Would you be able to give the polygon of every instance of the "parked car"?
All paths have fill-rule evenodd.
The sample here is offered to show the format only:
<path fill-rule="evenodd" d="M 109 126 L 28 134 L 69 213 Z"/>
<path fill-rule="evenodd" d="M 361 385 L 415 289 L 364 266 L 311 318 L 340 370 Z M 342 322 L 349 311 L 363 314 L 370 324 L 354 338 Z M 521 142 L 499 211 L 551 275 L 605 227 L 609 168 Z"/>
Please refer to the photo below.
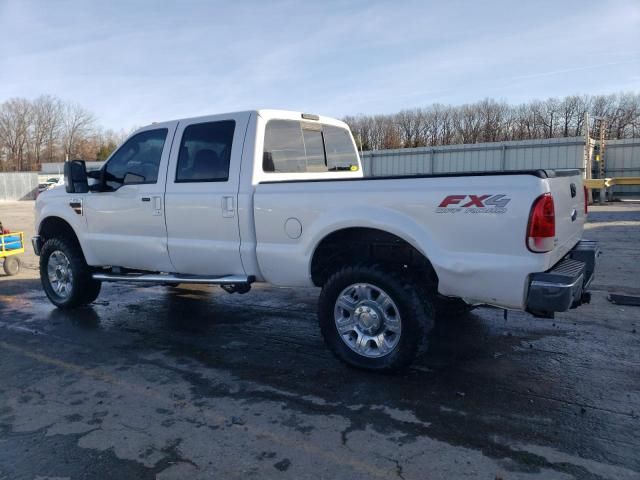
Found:
<path fill-rule="evenodd" d="M 589 300 L 587 289 L 594 273 L 597 244 L 581 240 L 587 209 L 581 174 L 576 170 L 548 170 L 426 175 L 411 177 L 364 177 L 356 147 L 347 124 L 327 117 L 287 111 L 261 110 L 154 123 L 137 131 L 114 152 L 100 171 L 87 174 L 83 161 L 73 161 L 65 165 L 66 187 L 44 192 L 36 202 L 38 236 L 32 242 L 40 259 L 40 276 L 48 299 L 62 309 L 90 303 L 99 295 L 102 282 L 203 283 L 220 285 L 228 292 L 246 293 L 255 281 L 290 287 L 322 286 L 318 307 L 320 328 L 328 346 L 343 362 L 371 370 L 391 370 L 406 366 L 426 348 L 435 316 L 448 310 L 452 317 L 480 304 L 525 311 L 546 318 Z"/>
<path fill-rule="evenodd" d="M 39 183 L 38 186 L 38 194 L 40 194 L 45 191 L 53 187 L 56 184 L 46 181 L 48 182 Z"/>

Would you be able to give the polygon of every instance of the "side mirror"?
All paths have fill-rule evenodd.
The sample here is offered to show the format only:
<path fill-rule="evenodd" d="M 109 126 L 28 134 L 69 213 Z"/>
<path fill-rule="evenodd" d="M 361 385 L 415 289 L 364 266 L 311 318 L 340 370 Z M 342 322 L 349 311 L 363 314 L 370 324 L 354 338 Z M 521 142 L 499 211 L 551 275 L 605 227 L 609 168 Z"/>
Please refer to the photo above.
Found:
<path fill-rule="evenodd" d="M 65 162 L 64 167 L 65 188 L 67 193 L 87 193 L 89 189 L 85 162 L 82 160 L 73 160 L 71 161 Z"/>

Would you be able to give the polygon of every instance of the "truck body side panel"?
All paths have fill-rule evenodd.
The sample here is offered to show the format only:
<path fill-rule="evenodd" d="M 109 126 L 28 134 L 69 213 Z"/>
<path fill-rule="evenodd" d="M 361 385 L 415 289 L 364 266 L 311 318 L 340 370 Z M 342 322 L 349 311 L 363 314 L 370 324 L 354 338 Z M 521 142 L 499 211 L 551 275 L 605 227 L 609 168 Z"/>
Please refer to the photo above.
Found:
<path fill-rule="evenodd" d="M 492 176 L 467 176 L 376 180 L 275 183 L 257 185 L 254 198 L 254 211 L 257 240 L 257 260 L 266 281 L 279 285 L 311 285 L 310 263 L 316 247 L 325 236 L 336 230 L 353 227 L 375 228 L 394 234 L 410 243 L 430 260 L 439 278 L 439 292 L 444 295 L 461 297 L 475 303 L 484 303 L 514 308 L 523 308 L 526 295 L 527 278 L 530 273 L 547 270 L 553 260 L 551 254 L 537 254 L 528 251 L 524 240 L 532 201 L 550 188 L 545 180 L 532 175 L 498 175 Z M 299 238 L 290 238 L 287 222 L 300 222 L 302 232 Z"/>

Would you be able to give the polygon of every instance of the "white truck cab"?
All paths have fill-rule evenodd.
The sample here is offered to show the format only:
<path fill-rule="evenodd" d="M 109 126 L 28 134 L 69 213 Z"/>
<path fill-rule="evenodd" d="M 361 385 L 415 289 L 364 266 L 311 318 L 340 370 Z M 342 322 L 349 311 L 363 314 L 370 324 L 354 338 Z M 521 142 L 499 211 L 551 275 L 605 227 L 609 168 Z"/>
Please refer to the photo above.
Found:
<path fill-rule="evenodd" d="M 246 293 L 253 282 L 266 282 L 280 286 L 322 286 L 318 314 L 323 335 L 331 349 L 349 365 L 376 370 L 398 369 L 410 363 L 424 348 L 435 318 L 448 312 L 452 317 L 481 304 L 528 311 L 537 316 L 551 316 L 588 300 L 587 288 L 594 272 L 597 244 L 581 240 L 587 205 L 579 170 L 501 172 L 365 178 L 355 144 L 346 123 L 328 117 L 280 110 L 256 110 L 156 123 L 137 130 L 112 154 L 100 171 L 87 173 L 81 160 L 66 163 L 65 186 L 42 193 L 36 203 L 38 235 L 32 241 L 39 258 L 43 289 L 56 307 L 70 308 L 94 301 L 104 281 L 219 284 L 229 292 Z"/>

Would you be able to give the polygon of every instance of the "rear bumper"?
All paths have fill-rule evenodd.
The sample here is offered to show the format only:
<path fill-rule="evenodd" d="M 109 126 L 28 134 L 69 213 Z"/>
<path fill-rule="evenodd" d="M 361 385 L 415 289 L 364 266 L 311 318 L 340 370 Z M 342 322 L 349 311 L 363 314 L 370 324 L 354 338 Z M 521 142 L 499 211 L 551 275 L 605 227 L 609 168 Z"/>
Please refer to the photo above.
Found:
<path fill-rule="evenodd" d="M 530 275 L 526 306 L 526 310 L 536 316 L 548 318 L 553 317 L 555 312 L 563 312 L 589 302 L 590 296 L 587 290 L 594 276 L 596 265 L 596 260 L 600 252 L 597 242 L 593 241 L 582 240 L 571 250 L 567 256 L 548 271 Z"/>

